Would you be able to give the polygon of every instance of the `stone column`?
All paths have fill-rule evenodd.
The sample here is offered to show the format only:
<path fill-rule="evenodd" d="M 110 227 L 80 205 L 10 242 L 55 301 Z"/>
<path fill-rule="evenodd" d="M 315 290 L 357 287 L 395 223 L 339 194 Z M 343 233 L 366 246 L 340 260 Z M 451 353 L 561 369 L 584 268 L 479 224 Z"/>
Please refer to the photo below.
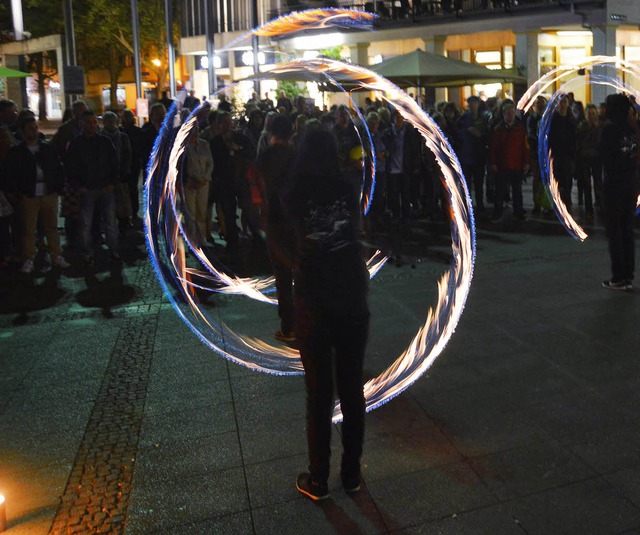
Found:
<path fill-rule="evenodd" d="M 529 86 L 539 79 L 540 74 L 538 60 L 538 32 L 527 32 L 523 33 L 516 33 L 516 39 L 514 59 L 514 68 L 527 78 L 527 85 Z"/>
<path fill-rule="evenodd" d="M 516 33 L 516 41 L 514 55 L 514 66 L 517 72 L 525 76 L 527 80 L 526 84 L 514 84 L 514 96 L 516 103 L 526 91 L 528 87 L 538 80 L 540 73 L 538 59 L 538 32 L 525 32 L 523 33 Z"/>
<path fill-rule="evenodd" d="M 448 89 L 447 94 L 447 100 L 454 103 L 459 107 L 463 107 L 467 105 L 463 101 L 462 87 L 453 87 Z M 450 51 L 448 55 L 451 59 L 462 60 L 460 51 Z"/>
<path fill-rule="evenodd" d="M 235 51 L 230 49 L 227 53 L 228 59 L 228 63 L 230 82 L 228 83 L 233 83 L 236 79 Z M 231 95 L 228 95 L 229 99 L 231 98 Z"/>
<path fill-rule="evenodd" d="M 61 102 L 63 110 L 66 109 L 65 88 L 65 82 L 63 74 L 61 67 L 59 67 L 59 77 Z M 63 65 L 64 52 L 61 41 L 55 50 L 58 63 L 59 66 Z"/>
<path fill-rule="evenodd" d="M 365 67 L 367 67 L 369 63 L 368 58 L 368 53 L 369 43 L 357 43 L 357 44 L 349 46 L 350 59 L 351 63 Z M 354 102 L 359 106 L 363 106 L 365 97 L 369 95 L 361 91 L 354 91 L 350 93 L 350 95 Z"/>
<path fill-rule="evenodd" d="M 434 39 L 424 39 L 424 51 L 444 56 L 446 55 L 445 44 L 446 36 L 434 36 Z M 433 104 L 437 102 L 447 100 L 447 92 L 446 88 L 425 88 L 426 100 L 428 104 Z"/>
<path fill-rule="evenodd" d="M 592 28 L 593 42 L 593 46 L 592 55 L 597 56 L 597 55 L 616 56 L 616 26 L 595 26 Z M 615 92 L 613 88 L 601 85 L 593 84 L 591 87 L 591 102 L 598 104 L 605 101 L 607 95 Z M 611 68 L 594 67 L 593 74 L 611 75 L 615 74 Z"/>

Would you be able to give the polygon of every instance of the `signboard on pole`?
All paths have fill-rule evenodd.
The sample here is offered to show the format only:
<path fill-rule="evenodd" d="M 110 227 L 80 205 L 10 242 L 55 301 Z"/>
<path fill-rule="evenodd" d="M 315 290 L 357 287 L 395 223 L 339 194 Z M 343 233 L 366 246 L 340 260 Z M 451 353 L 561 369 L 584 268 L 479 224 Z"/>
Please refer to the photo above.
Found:
<path fill-rule="evenodd" d="M 69 65 L 63 67 L 64 91 L 66 95 L 81 95 L 85 94 L 85 84 L 84 71 L 82 67 Z"/>
<path fill-rule="evenodd" d="M 148 99 L 144 98 L 136 99 L 136 116 L 139 118 L 149 118 L 149 103 Z"/>

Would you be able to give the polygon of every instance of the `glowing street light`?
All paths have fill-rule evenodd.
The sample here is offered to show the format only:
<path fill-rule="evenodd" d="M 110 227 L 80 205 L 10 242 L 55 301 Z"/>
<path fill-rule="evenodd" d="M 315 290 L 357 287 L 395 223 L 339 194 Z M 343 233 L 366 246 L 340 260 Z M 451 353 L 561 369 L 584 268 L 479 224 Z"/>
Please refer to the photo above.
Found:
<path fill-rule="evenodd" d="M 153 59 L 152 62 L 156 67 L 160 67 L 162 64 L 160 60 L 156 58 L 157 59 Z"/>
<path fill-rule="evenodd" d="M 6 529 L 7 521 L 6 516 L 5 497 L 2 495 L 0 495 L 0 533 L 5 531 Z"/>

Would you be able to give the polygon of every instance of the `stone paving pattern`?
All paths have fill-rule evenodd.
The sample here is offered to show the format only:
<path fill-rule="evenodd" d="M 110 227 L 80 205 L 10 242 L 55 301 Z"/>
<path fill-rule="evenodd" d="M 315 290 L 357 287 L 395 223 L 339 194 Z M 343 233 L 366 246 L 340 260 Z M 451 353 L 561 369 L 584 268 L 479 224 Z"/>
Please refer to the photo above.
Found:
<path fill-rule="evenodd" d="M 583 244 L 572 240 L 555 222 L 537 218 L 518 226 L 507 217 L 501 226 L 479 221 L 477 265 L 468 304 L 452 341 L 427 374 L 402 395 L 367 416 L 363 492 L 352 498 L 342 492 L 338 478 L 339 455 L 334 456 L 330 488 L 333 498 L 320 506 L 309 502 L 294 490 L 295 475 L 306 468 L 303 379 L 254 373 L 212 354 L 179 319 L 163 296 L 138 239 L 127 253 L 121 273 L 99 259 L 97 274 L 90 278 L 75 264 L 63 277 L 36 278 L 33 284 L 18 277 L 0 284 L 0 492 L 7 497 L 8 534 L 87 533 L 164 534 L 269 533 L 539 534 L 640 533 L 640 362 L 638 358 L 640 291 L 616 293 L 600 288 L 600 280 L 608 276 L 606 244 L 599 221 L 587 229 L 592 236 Z M 379 374 L 403 350 L 435 301 L 437 280 L 446 268 L 450 252 L 445 225 L 422 222 L 390 244 L 402 257 L 384 268 L 371 285 L 372 329 L 366 364 L 367 376 Z M 268 339 L 277 328 L 276 309 L 238 297 L 212 297 L 202 305 L 210 315 L 241 332 Z M 339 452 L 339 425 L 332 442 Z"/>

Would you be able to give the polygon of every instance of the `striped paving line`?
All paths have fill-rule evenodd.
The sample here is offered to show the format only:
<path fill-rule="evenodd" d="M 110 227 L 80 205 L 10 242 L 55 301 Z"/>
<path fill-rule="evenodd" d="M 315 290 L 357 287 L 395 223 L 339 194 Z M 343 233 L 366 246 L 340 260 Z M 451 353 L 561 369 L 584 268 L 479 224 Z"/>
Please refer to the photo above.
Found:
<path fill-rule="evenodd" d="M 97 533 L 124 533 L 127 509 L 132 488 L 132 480 L 147 390 L 160 305 L 149 305 L 147 314 L 128 318 L 124 322 L 110 360 L 65 490 L 50 530 L 50 534 Z"/>

